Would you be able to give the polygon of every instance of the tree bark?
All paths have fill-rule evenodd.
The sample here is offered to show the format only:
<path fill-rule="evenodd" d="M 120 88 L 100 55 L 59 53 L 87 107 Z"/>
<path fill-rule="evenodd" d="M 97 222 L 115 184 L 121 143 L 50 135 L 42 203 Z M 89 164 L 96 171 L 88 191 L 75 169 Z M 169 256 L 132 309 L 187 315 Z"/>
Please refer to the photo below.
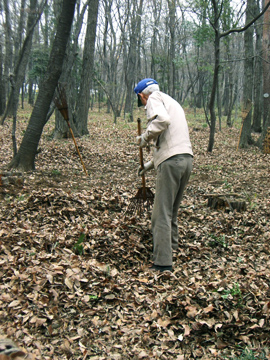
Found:
<path fill-rule="evenodd" d="M 252 131 L 259 133 L 262 131 L 262 118 L 263 106 L 262 71 L 262 55 L 261 57 L 262 51 L 262 22 L 255 23 L 256 42 L 255 47 L 255 53 L 256 55 L 254 63 L 254 109 L 252 123 Z M 257 0 L 257 13 L 260 13 L 259 5 Z"/>
<path fill-rule="evenodd" d="M 5 25 L 5 50 L 4 69 L 4 73 L 2 89 L 3 89 L 3 103 L 6 104 L 6 101 L 9 90 L 9 74 L 10 70 L 12 67 L 13 60 L 12 43 L 12 32 L 11 27 L 10 12 L 9 7 L 8 0 L 4 0 L 3 3 L 4 3 L 5 17 L 6 22 Z"/>
<path fill-rule="evenodd" d="M 75 28 L 69 41 L 68 45 L 61 75 L 59 82 L 68 86 L 65 87 L 66 93 L 70 119 L 70 125 L 74 134 L 74 136 L 78 136 L 77 130 L 73 121 L 73 115 L 75 111 L 78 94 L 78 82 L 77 80 L 78 76 L 77 74 L 78 70 L 76 62 L 79 52 L 79 35 L 80 35 L 86 11 L 88 7 L 90 0 L 87 0 L 80 11 L 80 4 L 76 3 L 77 11 L 76 24 L 72 26 Z M 55 121 L 54 138 L 58 139 L 67 138 L 71 136 L 69 128 L 66 122 L 60 112 L 56 110 L 55 115 Z"/>
<path fill-rule="evenodd" d="M 39 142 L 42 132 L 47 120 L 47 114 L 50 107 L 59 78 L 60 77 L 66 49 L 74 14 L 76 0 L 63 0 L 61 14 L 58 21 L 57 29 L 50 56 L 48 67 L 42 83 L 40 86 L 38 96 L 25 133 L 20 147 L 18 152 L 9 165 L 9 168 L 17 168 L 23 171 L 30 171 L 35 169 L 35 159 Z"/>
<path fill-rule="evenodd" d="M 133 1 L 133 13 L 131 14 L 130 27 L 129 41 L 129 45 L 126 64 L 125 75 L 126 94 L 125 107 L 124 111 L 129 117 L 128 121 L 133 122 L 133 106 L 134 102 L 133 101 L 134 97 L 133 92 L 133 86 L 136 81 L 135 76 L 136 61 L 138 52 L 138 37 L 140 37 L 141 30 L 141 21 L 143 0 L 140 0 L 137 5 L 137 0 Z"/>
<path fill-rule="evenodd" d="M 32 41 L 33 33 L 35 26 L 40 18 L 41 12 L 36 19 L 35 13 L 37 6 L 37 0 L 30 0 L 30 11 L 27 23 L 27 35 L 20 53 L 19 53 L 14 73 L 14 78 L 15 80 L 11 90 L 6 109 L 2 119 L 1 120 L 1 124 L 3 124 L 6 116 L 11 113 L 14 114 L 17 110 L 19 99 L 19 95 L 20 89 L 24 81 L 26 69 L 31 49 L 32 45 Z"/>
<path fill-rule="evenodd" d="M 270 125 L 270 0 L 265 0 L 264 7 L 269 6 L 267 10 L 264 15 L 263 36 L 263 52 L 262 56 L 263 60 L 263 124 L 262 133 L 258 141 L 257 145 L 261 148 L 263 147 L 263 143 L 265 140 L 266 134 L 269 133 Z"/>
<path fill-rule="evenodd" d="M 215 101 L 218 82 L 219 63 L 220 61 L 220 38 L 219 31 L 216 30 L 215 33 L 215 59 L 214 72 L 213 79 L 212 88 L 209 105 L 210 117 L 210 129 L 208 146 L 207 150 L 208 152 L 212 152 L 214 144 L 215 131 L 216 125 L 215 103 Z"/>
<path fill-rule="evenodd" d="M 76 111 L 74 118 L 74 122 L 78 133 L 80 136 L 85 135 L 89 133 L 87 126 L 90 103 L 90 91 L 93 77 L 94 73 L 94 57 L 95 45 L 96 31 L 98 10 L 99 0 L 90 0 L 88 7 L 88 17 L 86 35 L 85 37 L 84 48 L 82 70 L 79 93 L 78 95 Z"/>
<path fill-rule="evenodd" d="M 5 107 L 5 98 L 4 94 L 5 92 L 4 81 L 3 64 L 3 57 L 2 46 L 0 42 L 0 116 L 4 113 Z"/>
<path fill-rule="evenodd" d="M 213 26 L 215 33 L 214 51 L 215 55 L 214 73 L 213 78 L 212 88 L 209 105 L 210 117 L 210 129 L 208 146 L 207 150 L 208 152 L 212 152 L 214 144 L 214 140 L 216 124 L 215 103 L 217 87 L 218 83 L 218 77 L 220 62 L 220 39 L 219 20 L 219 16 L 220 16 L 216 0 L 212 0 L 213 9 L 214 13 L 214 21 Z"/>
<path fill-rule="evenodd" d="M 254 61 L 253 40 L 254 27 L 250 26 L 244 33 L 245 58 L 244 63 L 244 78 L 243 101 L 243 109 L 247 108 L 249 102 L 252 102 L 253 98 L 253 71 L 254 67 L 253 65 Z M 245 148 L 252 143 L 251 132 L 251 127 L 252 111 L 250 111 L 245 119 L 243 123 L 241 135 L 239 145 L 240 148 Z M 247 0 L 246 15 L 246 24 L 248 24 L 254 16 L 254 12 L 256 4 L 254 0 Z"/>
<path fill-rule="evenodd" d="M 174 98 L 175 98 L 175 82 L 176 78 L 175 69 L 175 38 L 176 16 L 176 5 L 175 0 L 167 0 L 168 2 L 169 14 L 169 20 L 170 42 L 168 52 L 168 91 L 170 95 Z"/>
<path fill-rule="evenodd" d="M 270 118 L 270 8 L 265 12 L 264 18 L 263 33 L 263 126 L 264 130 L 269 126 Z M 265 6 L 270 5 L 270 0 L 265 0 Z"/>

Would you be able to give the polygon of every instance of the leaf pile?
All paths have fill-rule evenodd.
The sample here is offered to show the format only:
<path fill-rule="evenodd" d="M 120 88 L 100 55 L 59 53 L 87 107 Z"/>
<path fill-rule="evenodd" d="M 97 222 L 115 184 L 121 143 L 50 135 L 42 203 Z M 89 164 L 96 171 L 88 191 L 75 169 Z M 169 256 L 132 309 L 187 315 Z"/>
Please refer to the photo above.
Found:
<path fill-rule="evenodd" d="M 190 133 L 195 155 L 193 172 L 179 214 L 179 251 L 174 253 L 174 273 L 150 273 L 152 245 L 150 215 L 146 213 L 140 216 L 127 210 L 131 200 L 141 185 L 136 173 L 139 161 L 136 138 L 136 124 L 128 124 L 121 120 L 114 126 L 107 114 L 98 114 L 89 124 L 90 135 L 77 141 L 89 175 L 85 176 L 71 139 L 59 141 L 50 139 L 53 123 L 45 129 L 40 144 L 40 152 L 36 157 L 36 172 L 23 175 L 23 183 L 8 184 L 0 187 L 0 333 L 11 338 L 30 352 L 38 359 L 178 359 L 231 359 L 241 355 L 246 346 L 254 355 L 270 359 L 269 344 L 270 286 L 270 224 L 269 156 L 264 156 L 256 147 L 236 152 L 238 129 L 226 129 L 216 134 L 215 149 L 211 155 L 206 153 L 208 132 L 203 126 L 194 128 L 190 124 Z M 247 211 L 241 212 L 209 209 L 206 196 L 210 193 L 223 194 L 238 193 L 247 201 Z M 4 167 L 12 157 L 11 131 L 13 125 L 7 121 L 0 132 L 0 157 Z M 155 174 L 147 174 L 147 185 L 154 190 Z M 26 124 L 22 121 L 18 126 L 21 136 Z M 146 153 L 145 160 L 151 155 Z"/>

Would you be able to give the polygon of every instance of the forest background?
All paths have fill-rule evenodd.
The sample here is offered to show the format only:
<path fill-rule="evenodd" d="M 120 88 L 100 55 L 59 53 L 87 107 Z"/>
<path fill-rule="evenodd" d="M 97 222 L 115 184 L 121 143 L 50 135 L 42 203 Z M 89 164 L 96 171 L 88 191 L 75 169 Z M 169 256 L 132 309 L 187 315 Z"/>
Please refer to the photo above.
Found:
<path fill-rule="evenodd" d="M 136 102 L 132 89 L 141 78 L 150 77 L 157 79 L 162 90 L 168 93 L 181 103 L 193 108 L 196 117 L 196 109 L 204 108 L 206 122 L 209 126 L 209 140 L 207 150 L 213 151 L 216 126 L 221 127 L 221 118 L 225 115 L 227 126 L 231 126 L 240 109 L 247 114 L 243 123 L 239 145 L 242 149 L 252 143 L 252 131 L 262 133 L 257 145 L 262 147 L 269 124 L 269 62 L 269 1 L 252 0 L 239 2 L 224 0 L 182 2 L 178 1 L 104 1 L 94 0 L 82 2 L 41 1 L 22 2 L 1 0 L 1 38 L 0 79 L 1 83 L 0 104 L 1 124 L 8 115 L 13 115 L 13 138 L 14 158 L 10 166 L 27 170 L 34 169 L 35 157 L 42 132 L 54 109 L 53 102 L 56 87 L 59 82 L 65 85 L 71 126 L 76 137 L 88 134 L 88 112 L 93 103 L 106 101 L 108 112 L 112 111 L 115 123 L 121 114 L 129 121 L 133 121 L 133 113 Z M 25 94 L 30 104 L 35 104 L 24 138 L 17 155 L 16 132 L 16 116 L 20 93 L 23 107 Z M 61 115 L 56 113 L 55 137 L 67 137 L 68 128 Z"/>
<path fill-rule="evenodd" d="M 263 146 L 269 126 L 269 1 L 141 1 L 25 1 L 1 0 L 0 5 L 1 56 L 0 60 L 1 158 L 1 226 L 0 233 L 1 255 L 0 333 L 12 338 L 38 359 L 141 359 L 269 358 L 269 208 L 269 158 Z M 137 116 L 144 117 L 144 111 L 137 109 L 133 88 L 140 79 L 149 76 L 156 78 L 162 90 L 176 98 L 185 107 L 195 155 L 194 170 L 180 213 L 180 251 L 175 257 L 175 273 L 167 278 L 147 273 L 151 252 L 150 220 L 147 212 L 140 216 L 128 213 L 128 207 L 140 181 L 137 177 L 138 149 L 135 141 Z M 84 172 L 70 136 L 69 128 L 53 101 L 59 94 L 56 87 L 60 83 L 65 89 L 69 120 L 89 175 Z M 248 206 L 240 213 L 229 207 L 214 209 L 207 206 L 210 195 L 240 198 Z M 154 190 L 154 174 L 149 174 L 148 185 Z"/>

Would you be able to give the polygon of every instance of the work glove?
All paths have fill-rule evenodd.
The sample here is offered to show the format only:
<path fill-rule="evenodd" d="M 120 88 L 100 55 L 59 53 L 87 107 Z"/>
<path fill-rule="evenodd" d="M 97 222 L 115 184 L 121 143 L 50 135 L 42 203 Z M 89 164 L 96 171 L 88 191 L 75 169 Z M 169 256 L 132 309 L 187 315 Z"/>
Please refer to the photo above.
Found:
<path fill-rule="evenodd" d="M 138 143 L 141 148 L 144 147 L 148 146 L 148 142 L 144 139 L 144 134 L 141 135 L 136 137 L 136 139 Z"/>
<path fill-rule="evenodd" d="M 140 166 L 138 169 L 138 176 L 142 176 L 148 171 L 154 168 L 154 164 L 153 160 L 150 161 L 144 164 L 144 168 L 142 169 Z"/>

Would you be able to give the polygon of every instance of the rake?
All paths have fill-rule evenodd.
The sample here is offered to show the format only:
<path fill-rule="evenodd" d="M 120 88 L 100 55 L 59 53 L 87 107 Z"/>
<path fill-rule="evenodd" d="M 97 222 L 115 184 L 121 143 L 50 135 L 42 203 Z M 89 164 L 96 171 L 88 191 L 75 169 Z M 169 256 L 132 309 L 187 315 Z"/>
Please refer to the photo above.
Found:
<path fill-rule="evenodd" d="M 80 158 L 81 163 L 83 167 L 85 174 L 88 175 L 81 155 L 78 147 L 69 121 L 68 108 L 66 97 L 66 95 L 64 87 L 60 84 L 57 85 L 57 90 L 58 96 L 55 96 L 54 101 L 55 104 L 58 109 L 62 115 L 67 124 L 73 140 L 75 147 Z"/>
<path fill-rule="evenodd" d="M 149 211 L 154 200 L 154 195 L 150 188 L 146 187 L 146 183 L 145 176 L 143 173 L 142 178 L 142 187 L 139 188 L 136 195 L 131 200 L 131 209 L 136 211 L 141 215 L 144 209 L 148 210 Z M 142 170 L 144 167 L 143 155 L 143 151 L 141 147 L 139 148 L 140 160 L 140 164 Z M 138 129 L 138 134 L 140 137 L 141 133 L 141 119 L 139 118 L 137 119 Z"/>

